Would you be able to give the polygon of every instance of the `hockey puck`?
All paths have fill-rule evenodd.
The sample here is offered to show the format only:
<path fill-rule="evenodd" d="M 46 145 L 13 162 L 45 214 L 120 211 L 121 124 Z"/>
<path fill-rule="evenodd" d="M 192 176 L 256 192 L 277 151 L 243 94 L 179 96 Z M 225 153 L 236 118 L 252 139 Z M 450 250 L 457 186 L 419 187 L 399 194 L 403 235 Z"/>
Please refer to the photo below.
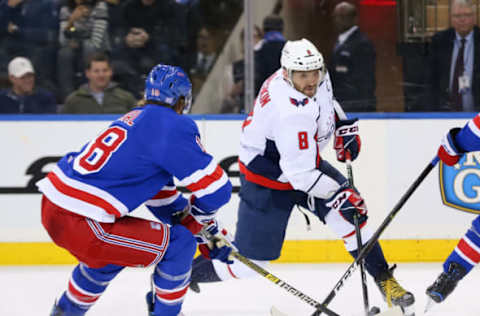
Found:
<path fill-rule="evenodd" d="M 373 306 L 370 310 L 368 314 L 370 316 L 379 314 L 381 312 L 380 308 L 379 308 L 375 306 Z"/>

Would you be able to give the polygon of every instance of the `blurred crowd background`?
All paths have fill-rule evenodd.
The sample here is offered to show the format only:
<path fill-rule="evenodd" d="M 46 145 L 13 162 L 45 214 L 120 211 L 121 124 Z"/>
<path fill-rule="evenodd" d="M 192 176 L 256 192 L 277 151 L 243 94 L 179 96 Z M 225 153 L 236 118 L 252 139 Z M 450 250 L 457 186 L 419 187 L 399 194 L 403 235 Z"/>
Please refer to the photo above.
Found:
<path fill-rule="evenodd" d="M 335 95 L 347 112 L 480 111 L 480 70 L 480 36 L 477 25 L 479 1 L 461 0 L 353 0 L 349 1 L 325 0 L 0 0 L 0 113 L 122 113 L 129 110 L 142 98 L 144 81 L 149 70 L 158 63 L 178 65 L 190 74 L 193 86 L 193 113 L 246 113 L 251 105 L 245 103 L 244 90 L 245 66 L 254 63 L 254 93 L 258 93 L 263 81 L 280 67 L 279 56 L 285 41 L 307 38 L 316 44 L 323 55 L 333 83 Z M 251 47 L 254 52 L 250 60 L 245 60 L 245 14 L 253 21 Z M 245 1 L 250 1 L 253 10 L 245 12 Z M 457 57 L 463 53 L 465 57 L 460 66 Z M 457 66 L 464 71 L 457 75 Z"/>

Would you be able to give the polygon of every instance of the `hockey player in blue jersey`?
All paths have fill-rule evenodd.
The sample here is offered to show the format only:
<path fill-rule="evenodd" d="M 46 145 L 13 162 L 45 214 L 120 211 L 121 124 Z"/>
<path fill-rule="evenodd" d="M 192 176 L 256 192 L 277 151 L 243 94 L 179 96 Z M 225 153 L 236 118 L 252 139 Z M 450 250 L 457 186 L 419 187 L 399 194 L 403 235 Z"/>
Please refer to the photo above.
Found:
<path fill-rule="evenodd" d="M 478 216 L 472 221 L 472 225 L 458 243 L 456 247 L 447 258 L 443 264 L 443 271 L 434 282 L 434 283 L 427 288 L 426 293 L 428 297 L 427 310 L 433 305 L 433 302 L 439 303 L 443 301 L 450 295 L 457 285 L 457 283 L 471 271 L 480 261 L 480 216 Z M 454 166 L 465 153 L 475 151 L 480 151 L 480 114 L 478 114 L 462 128 L 452 128 L 442 140 L 438 152 L 438 157 L 447 165 Z"/>
<path fill-rule="evenodd" d="M 145 105 L 134 109 L 112 123 L 94 139 L 82 147 L 79 151 L 66 154 L 46 177 L 37 183 L 42 194 L 42 223 L 53 241 L 76 257 L 80 263 L 74 268 L 66 290 L 54 306 L 51 316 L 63 316 L 84 315 L 103 293 L 112 279 L 126 267 L 153 267 L 152 290 L 147 295 L 149 316 L 181 316 L 180 310 L 190 282 L 192 260 L 197 247 L 196 236 L 201 243 L 200 229 L 208 224 L 209 232 L 216 232 L 217 225 L 215 219 L 217 210 L 230 199 L 231 185 L 225 173 L 201 145 L 199 132 L 193 120 L 181 113 L 190 106 L 191 84 L 186 74 L 181 68 L 167 65 L 156 65 L 146 79 L 145 94 Z M 212 258 L 228 261 L 230 248 L 213 246 L 209 248 L 204 246 L 203 250 Z M 152 221 L 130 216 L 129 213 L 144 203 L 159 221 Z M 174 177 L 193 194 L 188 201 L 178 192 L 174 183 Z"/>
<path fill-rule="evenodd" d="M 320 152 L 333 136 L 338 161 L 345 162 L 347 151 L 353 160 L 357 158 L 360 148 L 357 120 L 338 119 L 345 116 L 340 106 L 333 98 L 332 86 L 321 55 L 313 44 L 305 39 L 297 41 L 287 41 L 281 55 L 281 68 L 265 81 L 256 100 L 253 110 L 244 122 L 240 141 L 239 164 L 241 185 L 238 218 L 234 240 L 239 253 L 262 266 L 279 257 L 284 240 L 286 229 L 291 212 L 295 205 L 300 205 L 310 210 L 339 237 L 343 239 L 347 250 L 355 257 L 358 253 L 353 214 L 359 212 L 362 240 L 365 244 L 373 234 L 367 224 L 367 209 L 363 199 L 355 188 L 349 185 L 345 177 L 335 168 L 320 156 Z M 367 270 L 375 280 L 383 296 L 389 305 L 400 305 L 408 315 L 413 315 L 414 296 L 403 288 L 396 280 L 384 257 L 378 241 L 365 259 Z M 198 256 L 193 263 L 191 289 L 199 291 L 198 283 L 220 281 L 232 278 L 246 277 L 255 273 L 240 262 L 229 264 L 208 261 Z"/>

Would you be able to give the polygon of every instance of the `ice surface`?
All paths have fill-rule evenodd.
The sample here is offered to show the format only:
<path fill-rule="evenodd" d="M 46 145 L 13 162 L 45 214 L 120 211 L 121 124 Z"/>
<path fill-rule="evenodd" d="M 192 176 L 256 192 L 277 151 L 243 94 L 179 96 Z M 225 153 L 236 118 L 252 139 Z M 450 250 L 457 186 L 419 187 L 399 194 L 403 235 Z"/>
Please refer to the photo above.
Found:
<path fill-rule="evenodd" d="M 202 291 L 199 295 L 190 291 L 187 295 L 183 310 L 186 316 L 267 316 L 272 305 L 291 316 L 310 315 L 313 311 L 312 307 L 262 277 L 245 280 L 232 280 L 221 283 L 201 284 Z M 65 288 L 73 266 L 1 266 L 0 271 L 1 296 L 0 301 L 0 316 L 20 315 L 48 315 L 54 301 Z M 149 281 L 152 269 L 130 269 L 123 270 L 112 282 L 104 294 L 86 315 L 92 316 L 99 315 L 130 316 L 147 315 L 144 297 L 150 286 Z M 324 299 L 345 271 L 349 264 L 271 264 L 268 269 L 275 275 L 320 302 Z M 479 270 L 475 269 L 461 282 L 453 293 L 444 303 L 434 306 L 428 316 L 458 315 L 467 316 L 479 316 L 480 302 L 476 301 L 478 290 Z M 409 264 L 401 263 L 395 271 L 396 278 L 406 289 L 412 291 L 416 297 L 416 316 L 422 315 L 426 302 L 425 290 L 435 279 L 441 271 L 441 263 L 427 263 Z M 359 273 L 357 270 L 328 307 L 343 316 L 362 315 L 363 305 Z M 370 277 L 368 287 L 371 306 L 375 305 L 385 311 L 386 305 L 382 300 L 379 292 Z"/>

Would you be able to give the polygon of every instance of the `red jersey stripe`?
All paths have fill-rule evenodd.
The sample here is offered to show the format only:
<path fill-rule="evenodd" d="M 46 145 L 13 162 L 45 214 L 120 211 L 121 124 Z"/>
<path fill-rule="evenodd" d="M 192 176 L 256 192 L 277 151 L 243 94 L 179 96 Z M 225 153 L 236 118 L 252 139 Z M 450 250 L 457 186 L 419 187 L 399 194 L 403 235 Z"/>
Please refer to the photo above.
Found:
<path fill-rule="evenodd" d="M 198 181 L 189 185 L 186 187 L 189 191 L 194 192 L 203 189 L 207 188 L 209 185 L 218 180 L 222 177 L 224 171 L 218 164 L 213 173 L 202 178 Z"/>
<path fill-rule="evenodd" d="M 293 190 L 293 186 L 289 183 L 285 183 L 269 179 L 263 176 L 254 173 L 249 170 L 248 169 L 240 160 L 239 162 L 239 168 L 241 173 L 245 176 L 246 180 L 259 185 L 262 186 L 273 189 L 280 190 Z"/>
<path fill-rule="evenodd" d="M 171 197 L 178 193 L 176 189 L 174 190 L 162 190 L 157 193 L 152 199 L 162 199 Z"/>
<path fill-rule="evenodd" d="M 120 212 L 112 205 L 110 203 L 99 197 L 89 193 L 69 186 L 63 182 L 62 182 L 60 178 L 51 171 L 47 176 L 54 186 L 58 190 L 62 193 L 71 197 L 85 202 L 91 204 L 95 205 L 103 209 L 108 213 L 113 215 L 117 217 L 121 217 Z"/>
<path fill-rule="evenodd" d="M 473 118 L 473 121 L 474 123 L 477 127 L 478 128 L 480 129 L 480 114 L 479 114 Z"/>

